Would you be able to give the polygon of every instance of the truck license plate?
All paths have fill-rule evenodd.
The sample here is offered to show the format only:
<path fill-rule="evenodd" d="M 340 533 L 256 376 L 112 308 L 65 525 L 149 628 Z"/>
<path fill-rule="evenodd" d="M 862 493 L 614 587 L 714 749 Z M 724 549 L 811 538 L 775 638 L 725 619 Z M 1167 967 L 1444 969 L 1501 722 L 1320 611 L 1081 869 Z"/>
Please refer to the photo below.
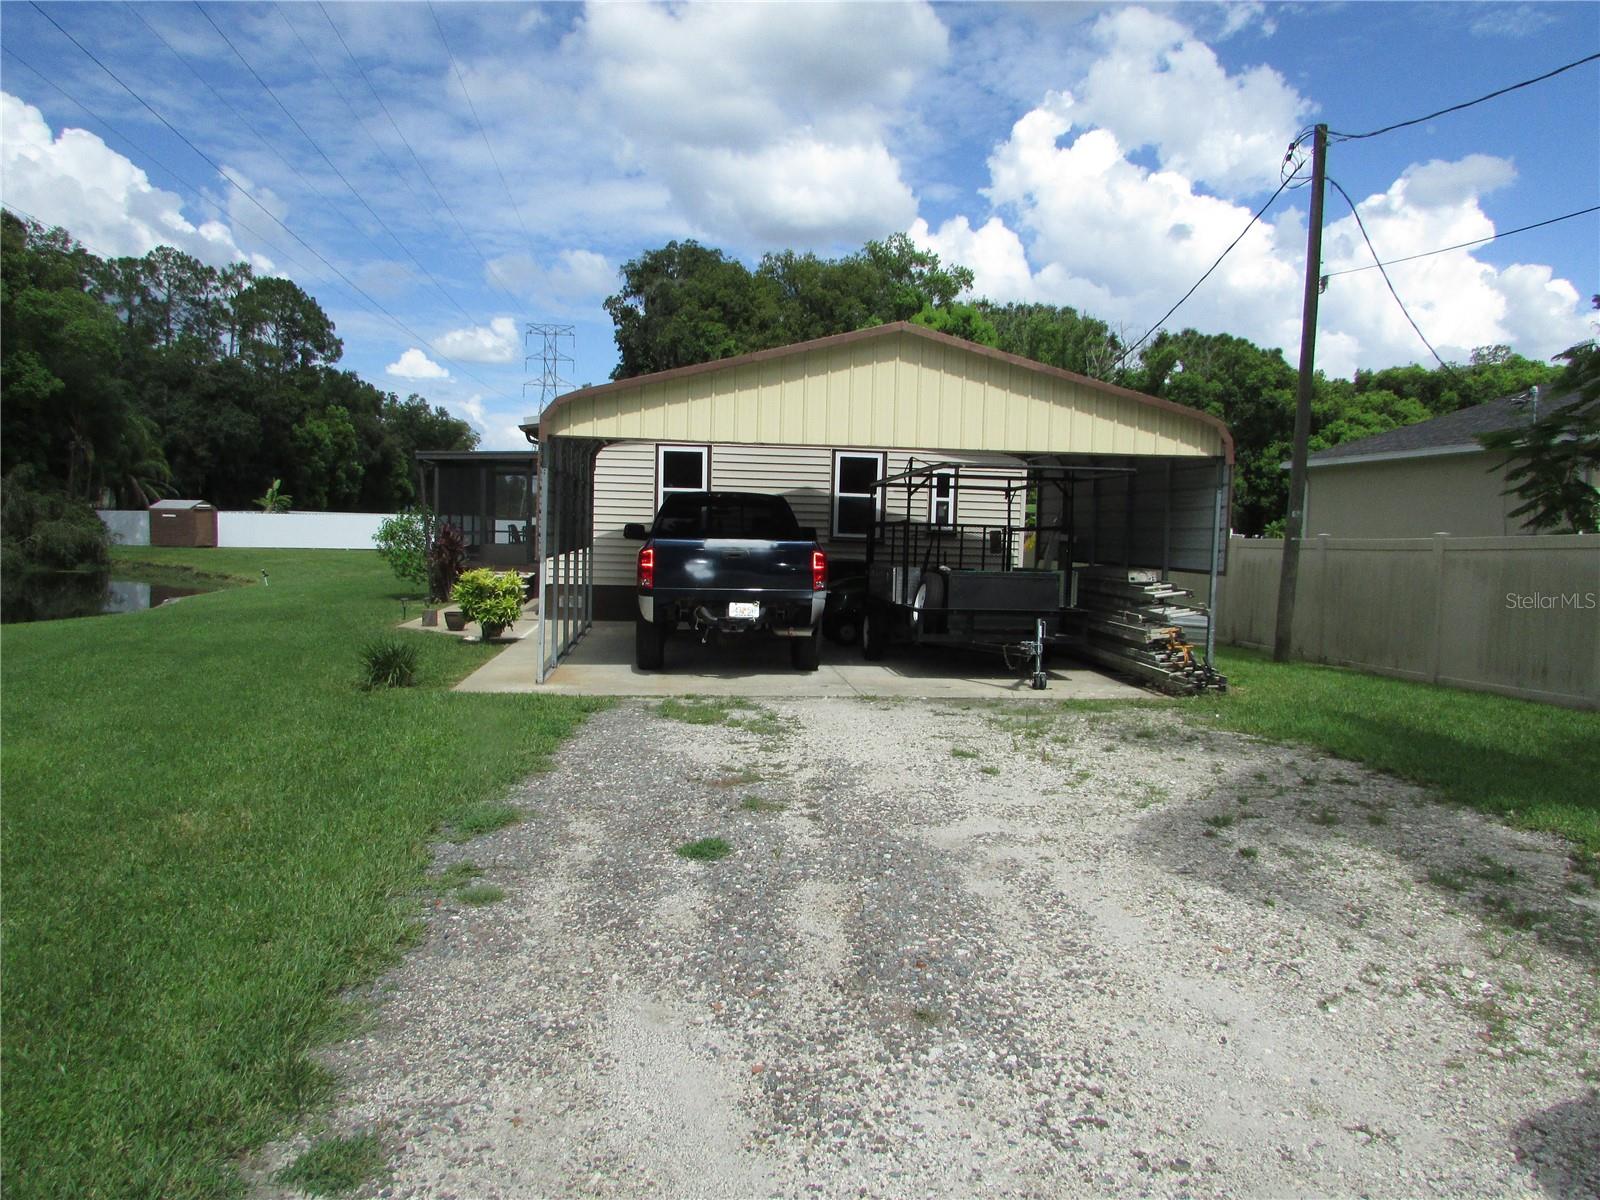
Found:
<path fill-rule="evenodd" d="M 727 615 L 731 619 L 757 619 L 760 615 L 760 606 L 758 602 L 729 602 Z"/>

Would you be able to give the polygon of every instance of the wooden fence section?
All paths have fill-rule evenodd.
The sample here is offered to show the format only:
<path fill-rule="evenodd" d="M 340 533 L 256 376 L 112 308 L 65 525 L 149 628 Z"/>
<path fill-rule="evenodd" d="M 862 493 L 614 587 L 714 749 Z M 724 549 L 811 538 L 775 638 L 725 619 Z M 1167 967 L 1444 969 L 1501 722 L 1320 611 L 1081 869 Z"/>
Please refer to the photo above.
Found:
<path fill-rule="evenodd" d="M 1391 675 L 1584 708 L 1600 708 L 1600 537 L 1568 535 L 1406 539 L 1340 539 L 1324 535 L 1308 539 L 1302 549 L 1292 651 L 1296 657 Z M 1267 649 L 1273 641 L 1282 540 L 1233 538 L 1217 612 L 1219 641 Z"/>

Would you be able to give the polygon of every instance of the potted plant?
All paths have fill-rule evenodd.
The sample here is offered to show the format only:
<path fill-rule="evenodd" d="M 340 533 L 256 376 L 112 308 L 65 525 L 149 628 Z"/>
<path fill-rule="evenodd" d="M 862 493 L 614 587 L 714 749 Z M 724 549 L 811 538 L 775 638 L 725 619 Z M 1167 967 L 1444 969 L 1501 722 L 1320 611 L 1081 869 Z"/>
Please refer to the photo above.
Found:
<path fill-rule="evenodd" d="M 452 595 L 467 620 L 479 622 L 484 642 L 497 638 L 520 617 L 522 605 L 522 583 L 516 572 L 495 572 L 485 567 L 463 572 L 454 585 Z"/>

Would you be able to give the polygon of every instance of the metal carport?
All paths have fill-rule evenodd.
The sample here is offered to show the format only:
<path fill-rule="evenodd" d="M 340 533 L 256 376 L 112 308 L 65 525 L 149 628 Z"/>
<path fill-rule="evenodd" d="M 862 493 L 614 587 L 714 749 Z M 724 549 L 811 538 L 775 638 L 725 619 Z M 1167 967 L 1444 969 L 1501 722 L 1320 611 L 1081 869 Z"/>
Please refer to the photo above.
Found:
<path fill-rule="evenodd" d="M 1092 547 L 1093 561 L 1207 574 L 1212 606 L 1223 558 L 1234 443 L 1224 423 L 1211 415 L 903 322 L 568 392 L 524 428 L 541 446 L 537 533 L 544 576 L 537 633 L 540 683 L 594 621 L 596 583 L 596 461 L 603 447 L 616 442 L 701 443 L 717 447 L 871 448 L 922 455 L 972 453 L 1006 456 L 1024 470 L 1029 465 L 1124 465 L 1128 471 L 1091 484 L 1074 502 L 1075 541 Z M 775 477 L 769 490 L 782 491 L 785 480 Z"/>

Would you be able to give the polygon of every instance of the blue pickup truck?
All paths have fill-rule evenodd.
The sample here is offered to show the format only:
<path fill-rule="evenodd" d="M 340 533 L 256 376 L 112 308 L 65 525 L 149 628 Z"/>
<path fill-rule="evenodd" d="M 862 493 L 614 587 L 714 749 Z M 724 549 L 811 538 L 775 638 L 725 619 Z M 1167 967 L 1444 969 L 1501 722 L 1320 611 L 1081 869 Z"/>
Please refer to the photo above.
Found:
<path fill-rule="evenodd" d="M 645 542 L 637 561 L 636 667 L 643 672 L 662 669 L 666 640 L 682 626 L 699 633 L 702 641 L 719 634 L 752 635 L 763 632 L 790 639 L 791 661 L 796 670 L 816 670 L 819 661 L 820 629 L 827 593 L 827 561 L 812 529 L 800 527 L 787 501 L 778 496 L 740 492 L 700 492 L 668 495 L 648 530 L 643 524 L 626 524 L 624 536 Z"/>

